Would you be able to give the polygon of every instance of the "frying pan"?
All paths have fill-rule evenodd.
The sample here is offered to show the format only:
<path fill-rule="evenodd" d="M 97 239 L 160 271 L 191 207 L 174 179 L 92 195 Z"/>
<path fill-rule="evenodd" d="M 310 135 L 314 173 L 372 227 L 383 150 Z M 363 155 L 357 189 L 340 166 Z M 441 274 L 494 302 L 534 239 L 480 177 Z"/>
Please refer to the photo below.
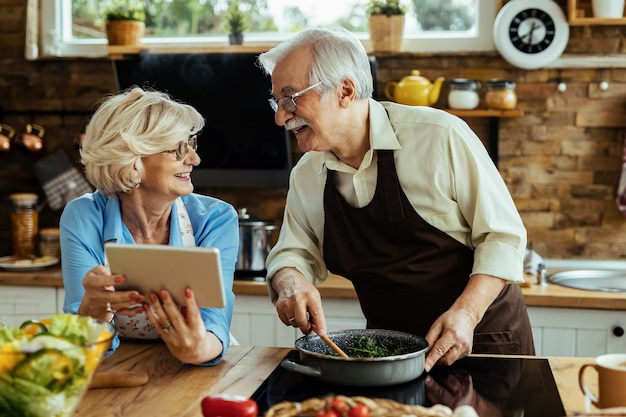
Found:
<path fill-rule="evenodd" d="M 357 345 L 359 340 L 363 336 L 371 337 L 380 346 L 384 346 L 391 350 L 399 348 L 410 353 L 392 356 L 368 358 L 343 358 L 336 355 L 322 338 L 314 334 L 307 335 L 296 340 L 295 346 L 299 352 L 299 363 L 286 359 L 282 361 L 281 366 L 286 369 L 300 373 L 330 384 L 349 386 L 371 387 L 395 385 L 416 379 L 423 373 L 425 353 L 428 349 L 428 343 L 424 338 L 408 333 L 390 330 L 376 329 L 352 329 L 330 332 L 327 336 L 343 350 L 349 353 L 351 348 Z"/>

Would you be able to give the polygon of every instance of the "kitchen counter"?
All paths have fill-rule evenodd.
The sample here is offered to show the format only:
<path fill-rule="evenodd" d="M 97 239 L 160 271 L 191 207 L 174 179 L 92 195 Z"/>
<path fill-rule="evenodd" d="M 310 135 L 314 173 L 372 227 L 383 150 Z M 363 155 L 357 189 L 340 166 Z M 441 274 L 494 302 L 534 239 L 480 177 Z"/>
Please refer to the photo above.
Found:
<path fill-rule="evenodd" d="M 545 287 L 534 285 L 522 288 L 527 306 L 542 307 L 584 308 L 606 310 L 626 310 L 626 294 L 620 294 L 580 290 L 551 284 Z M 56 266 L 36 271 L 19 272 L 11 271 L 0 271 L 0 285 L 45 286 L 63 287 L 60 267 Z M 356 298 L 355 291 L 350 281 L 342 277 L 333 274 L 318 288 L 323 298 Z M 236 295 L 252 295 L 267 296 L 267 289 L 265 281 L 243 280 L 235 280 L 234 291 Z"/>
<path fill-rule="evenodd" d="M 168 352 L 166 346 L 161 342 L 149 343 L 132 342 L 124 341 L 118 350 L 101 364 L 98 372 L 121 371 L 146 372 L 149 377 L 148 383 L 142 386 L 129 388 L 95 389 L 89 390 L 83 398 L 75 415 L 86 417 L 106 417 L 110 416 L 141 417 L 152 415 L 184 417 L 201 417 L 200 401 L 204 396 L 215 393 L 226 393 L 251 396 L 288 352 L 287 348 L 232 346 L 223 361 L 214 367 L 200 367 L 183 365 Z M 578 371 L 583 364 L 594 362 L 589 358 L 548 357 L 566 413 L 570 415 L 585 411 L 585 399 L 578 386 Z M 596 392 L 597 387 L 590 383 L 590 388 Z"/>

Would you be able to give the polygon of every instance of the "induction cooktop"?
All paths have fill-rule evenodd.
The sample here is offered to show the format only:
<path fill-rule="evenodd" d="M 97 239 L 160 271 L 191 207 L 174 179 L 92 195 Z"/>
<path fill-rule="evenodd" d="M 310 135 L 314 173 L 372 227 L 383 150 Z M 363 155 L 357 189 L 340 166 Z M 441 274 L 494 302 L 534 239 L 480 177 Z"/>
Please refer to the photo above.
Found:
<path fill-rule="evenodd" d="M 501 416 L 554 417 L 565 416 L 565 411 L 554 378 L 547 359 L 531 357 L 520 358 L 500 357 L 467 357 L 450 366 L 437 366 L 428 374 L 424 374 L 415 380 L 393 386 L 370 388 L 330 385 L 293 371 L 286 369 L 279 365 L 251 397 L 258 403 L 260 413 L 267 411 L 271 406 L 284 401 L 299 402 L 314 397 L 323 397 L 329 395 L 364 396 L 375 398 L 385 398 L 411 405 L 420 405 L 429 407 L 435 404 L 444 404 L 453 409 L 464 404 L 473 405 L 481 417 Z M 287 354 L 286 358 L 299 363 L 299 353 L 295 349 Z"/>

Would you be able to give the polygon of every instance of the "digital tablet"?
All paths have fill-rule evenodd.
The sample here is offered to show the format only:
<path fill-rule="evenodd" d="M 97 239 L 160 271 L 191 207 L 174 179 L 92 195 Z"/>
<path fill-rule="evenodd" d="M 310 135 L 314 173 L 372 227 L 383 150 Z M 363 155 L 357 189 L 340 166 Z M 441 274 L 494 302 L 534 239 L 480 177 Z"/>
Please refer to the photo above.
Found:
<path fill-rule="evenodd" d="M 150 293 L 164 289 L 168 290 L 178 305 L 185 305 L 184 291 L 186 287 L 192 288 L 199 306 L 209 308 L 221 308 L 225 306 L 225 299 L 219 249 L 202 247 L 182 247 L 162 245 L 105 243 L 105 252 L 112 274 L 124 275 L 127 279 L 123 284 L 115 287 L 119 290 L 136 290 L 145 296 Z"/>

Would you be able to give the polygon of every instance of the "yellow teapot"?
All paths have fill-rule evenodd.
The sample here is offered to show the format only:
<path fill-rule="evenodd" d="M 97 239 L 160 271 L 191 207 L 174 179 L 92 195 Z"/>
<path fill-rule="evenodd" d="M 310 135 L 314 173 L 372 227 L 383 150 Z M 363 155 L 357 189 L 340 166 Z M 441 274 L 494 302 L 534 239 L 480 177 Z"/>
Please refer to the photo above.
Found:
<path fill-rule="evenodd" d="M 416 70 L 412 70 L 411 75 L 403 77 L 400 82 L 391 81 L 386 84 L 384 92 L 389 99 L 401 104 L 417 106 L 428 106 L 432 105 L 438 100 L 442 85 L 444 81 L 444 77 L 439 77 L 432 83 L 426 78 L 420 75 L 420 71 Z"/>

